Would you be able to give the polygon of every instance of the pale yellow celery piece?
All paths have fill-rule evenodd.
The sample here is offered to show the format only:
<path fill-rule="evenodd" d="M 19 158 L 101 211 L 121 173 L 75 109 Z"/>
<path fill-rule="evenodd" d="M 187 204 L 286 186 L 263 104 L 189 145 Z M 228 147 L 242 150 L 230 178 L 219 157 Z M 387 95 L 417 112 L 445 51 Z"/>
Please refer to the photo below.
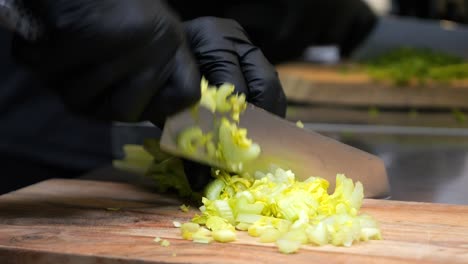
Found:
<path fill-rule="evenodd" d="M 170 246 L 170 241 L 163 239 L 165 240 L 161 240 L 160 245 L 164 247 L 166 247 Z"/>
<path fill-rule="evenodd" d="M 296 126 L 300 128 L 304 128 L 304 125 L 300 120 L 296 122 Z"/>
<path fill-rule="evenodd" d="M 188 212 L 190 207 L 191 206 L 188 206 L 184 204 L 183 204 L 179 207 L 182 212 Z"/>
<path fill-rule="evenodd" d="M 209 110 L 214 113 L 216 110 L 216 97 L 217 91 L 216 87 L 212 86 L 209 86 L 209 84 L 207 80 L 203 77 L 201 81 L 201 97 L 200 102 L 199 104 L 203 107 L 207 108 Z"/>
<path fill-rule="evenodd" d="M 215 200 L 220 199 L 220 196 L 222 192 L 223 192 L 226 185 L 225 181 L 222 181 L 224 180 L 217 178 L 219 179 L 216 179 L 211 182 L 206 186 L 205 191 L 206 198 L 210 200 Z"/>
<path fill-rule="evenodd" d="M 195 126 L 187 128 L 178 135 L 177 140 L 177 144 L 179 149 L 188 154 L 192 154 L 198 150 L 198 148 L 202 146 L 201 144 L 204 136 L 202 131 L 201 128 L 197 127 L 198 126 Z"/>
<path fill-rule="evenodd" d="M 223 230 L 217 230 L 212 232 L 212 235 L 215 241 L 226 243 L 224 242 L 231 242 L 236 240 L 236 232 L 230 229 L 225 229 Z"/>
<path fill-rule="evenodd" d="M 375 219 L 374 220 L 371 216 L 363 214 L 365 215 L 362 215 L 358 216 L 359 223 L 361 227 L 361 232 L 360 239 L 364 241 L 371 240 L 369 239 L 377 240 L 381 240 L 382 238 L 381 232 L 379 228 L 378 224 Z"/>
<path fill-rule="evenodd" d="M 152 164 L 154 160 L 153 156 L 148 152 L 140 145 L 128 144 L 123 146 L 124 156 L 123 160 L 113 160 L 113 166 L 119 169 L 133 172 L 141 174 L 144 174 Z"/>
<path fill-rule="evenodd" d="M 241 222 L 239 223 L 234 227 L 238 230 L 243 231 L 247 231 L 251 225 L 252 224 L 246 223 Z"/>
<path fill-rule="evenodd" d="M 321 246 L 327 244 L 329 239 L 327 230 L 325 226 L 322 222 L 321 222 L 316 225 L 307 227 L 305 231 L 308 237 L 309 242 L 311 242 L 317 245 Z"/>
<path fill-rule="evenodd" d="M 259 238 L 259 241 L 263 243 L 267 243 L 276 242 L 282 235 L 282 233 L 278 230 L 274 228 L 270 228 L 265 230 L 262 232 Z"/>
<path fill-rule="evenodd" d="M 211 140 L 206 143 L 206 152 L 208 157 L 212 159 L 217 159 L 219 158 L 217 154 L 217 150 L 215 145 L 213 141 Z"/>
<path fill-rule="evenodd" d="M 198 243 L 210 243 L 214 240 L 211 233 L 208 229 L 201 227 L 197 232 L 193 233 L 192 238 L 193 242 Z"/>
<path fill-rule="evenodd" d="M 226 200 L 214 200 L 213 202 L 213 206 L 217 211 L 218 215 L 225 219 L 230 223 L 234 223 L 234 216 L 229 204 Z"/>
<path fill-rule="evenodd" d="M 187 240 L 192 240 L 193 234 L 197 232 L 200 228 L 200 225 L 196 223 L 188 222 L 181 225 L 181 233 L 183 238 Z"/>
<path fill-rule="evenodd" d="M 243 94 L 238 95 L 230 96 L 229 101 L 232 107 L 231 112 L 232 112 L 231 116 L 234 121 L 239 122 L 240 116 L 241 113 L 246 109 L 247 105 L 245 97 L 246 96 Z"/>
<path fill-rule="evenodd" d="M 226 162 L 235 164 L 244 162 L 252 160 L 258 157 L 260 153 L 260 148 L 258 144 L 254 143 L 249 139 L 247 137 L 247 131 L 244 129 L 239 129 L 236 125 L 229 122 L 226 118 L 222 118 L 219 130 L 219 141 L 222 154 Z"/>
<path fill-rule="evenodd" d="M 301 242 L 297 241 L 293 241 L 282 239 L 280 239 L 276 241 L 276 243 L 280 252 L 285 254 L 289 254 L 294 253 L 298 251 L 301 245 Z"/>
<path fill-rule="evenodd" d="M 260 236 L 265 232 L 270 229 L 274 229 L 275 228 L 271 225 L 264 225 L 252 224 L 248 229 L 248 234 L 255 237 L 259 237 Z"/>
<path fill-rule="evenodd" d="M 258 221 L 262 218 L 262 215 L 254 214 L 238 214 L 236 218 L 236 222 L 251 224 L 252 224 Z"/>
<path fill-rule="evenodd" d="M 301 229 L 291 229 L 281 237 L 282 240 L 295 241 L 297 241 L 301 243 L 302 244 L 307 244 L 308 242 L 308 238 L 304 228 L 299 228 Z"/>
<path fill-rule="evenodd" d="M 226 219 L 219 216 L 209 216 L 206 222 L 206 227 L 213 231 L 224 230 L 234 230 L 234 226 L 231 225 Z"/>
<path fill-rule="evenodd" d="M 236 213 L 258 214 L 262 214 L 261 213 L 265 207 L 265 204 L 260 202 L 250 203 L 249 203 L 247 198 L 243 197 L 239 197 L 241 198 L 237 198 L 235 209 Z"/>
<path fill-rule="evenodd" d="M 234 91 L 234 86 L 235 85 L 226 83 L 227 84 L 222 84 L 218 89 L 216 93 L 216 111 L 222 113 L 228 112 L 232 109 L 232 105 L 231 104 L 228 100 L 228 96 L 230 96 Z"/>

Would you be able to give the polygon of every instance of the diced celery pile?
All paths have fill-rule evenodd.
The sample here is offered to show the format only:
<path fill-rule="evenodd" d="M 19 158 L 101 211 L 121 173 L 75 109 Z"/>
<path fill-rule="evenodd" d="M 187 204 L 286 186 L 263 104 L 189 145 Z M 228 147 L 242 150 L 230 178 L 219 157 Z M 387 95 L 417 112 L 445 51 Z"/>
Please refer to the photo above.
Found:
<path fill-rule="evenodd" d="M 260 146 L 247 138 L 247 130 L 243 128 L 239 128 L 238 124 L 241 113 L 246 109 L 247 105 L 243 94 L 233 94 L 234 90 L 234 86 L 230 84 L 224 84 L 219 87 L 211 86 L 203 78 L 201 84 L 202 96 L 199 104 L 193 107 L 193 112 L 196 116 L 199 107 L 203 107 L 214 113 L 218 113 L 225 114 L 219 120 L 214 122 L 214 127 L 213 131 L 202 131 L 200 127 L 196 125 L 186 129 L 178 135 L 177 144 L 179 149 L 189 154 L 197 153 L 201 153 L 213 160 L 225 164 L 234 171 L 238 172 L 242 171 L 244 162 L 254 160 L 260 153 Z"/>
<path fill-rule="evenodd" d="M 376 221 L 368 215 L 358 215 L 363 199 L 363 188 L 360 182 L 354 184 L 352 180 L 339 173 L 336 178 L 336 187 L 333 195 L 327 192 L 329 184 L 326 180 L 316 177 L 311 177 L 305 181 L 297 181 L 293 173 L 280 168 L 276 168 L 265 174 L 259 171 L 254 179 L 247 179 L 218 170 L 214 174 L 216 178 L 207 188 L 206 195 L 202 200 L 203 204 L 200 208 L 201 213 L 193 218 L 191 222 L 204 226 L 212 231 L 227 230 L 231 231 L 236 230 L 247 231 L 250 236 L 258 237 L 258 241 L 267 243 L 276 242 L 281 252 L 290 253 L 296 251 L 300 247 L 292 245 L 310 244 L 319 245 L 332 244 L 338 246 L 350 246 L 355 242 L 381 238 L 380 230 Z M 198 230 L 189 231 L 182 229 L 183 238 L 190 238 L 189 232 L 198 232 Z M 205 230 L 206 239 L 219 241 L 214 234 L 210 236 Z M 297 249 L 289 251 L 289 246 Z"/>
<path fill-rule="evenodd" d="M 320 245 L 331 244 L 337 246 L 350 246 L 355 242 L 381 238 L 381 233 L 377 223 L 371 216 L 359 213 L 364 195 L 363 185 L 359 182 L 355 182 L 341 174 L 337 174 L 335 191 L 331 194 L 328 193 L 329 182 L 322 178 L 311 177 L 305 181 L 298 181 L 292 171 L 272 166 L 268 172 L 257 172 L 253 177 L 240 173 L 234 174 L 214 168 L 212 170 L 213 181 L 208 185 L 204 194 L 200 211 L 190 222 L 178 224 L 183 238 L 199 243 L 224 242 L 236 241 L 236 232 L 245 231 L 263 243 L 276 243 L 281 253 L 293 253 L 298 251 L 301 245 L 306 244 Z M 202 99 L 194 109 L 205 107 L 211 111 L 229 114 L 231 118 L 223 117 L 214 131 L 204 132 L 198 127 L 191 127 L 179 134 L 178 145 L 183 151 L 204 151 L 213 157 L 232 165 L 241 172 L 243 162 L 256 159 L 260 152 L 260 147 L 247 137 L 247 131 L 237 126 L 241 113 L 246 109 L 245 96 L 233 95 L 234 86 L 226 84 L 218 87 L 211 87 L 203 78 L 202 85 Z M 145 147 L 152 153 L 144 155 L 142 151 L 134 146 L 126 148 L 127 157 L 122 161 L 114 163 L 119 167 L 139 171 L 144 170 L 166 188 L 173 187 L 178 190 L 180 195 L 187 195 L 190 191 L 180 160 L 161 152 L 156 143 L 151 141 Z M 165 179 L 164 174 L 174 176 L 171 180 Z M 151 165 L 147 163 L 152 160 L 147 157 L 153 157 Z"/>

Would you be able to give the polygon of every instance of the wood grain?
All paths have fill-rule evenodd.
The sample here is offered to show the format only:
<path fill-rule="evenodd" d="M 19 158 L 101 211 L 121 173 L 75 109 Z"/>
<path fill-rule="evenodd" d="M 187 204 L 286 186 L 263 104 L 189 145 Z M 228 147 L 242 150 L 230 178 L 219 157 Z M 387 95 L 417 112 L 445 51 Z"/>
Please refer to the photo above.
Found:
<path fill-rule="evenodd" d="M 183 213 L 177 209 L 181 202 L 175 199 L 155 194 L 147 190 L 126 184 L 77 180 L 65 180 L 57 179 L 46 181 L 0 197 L 0 263 L 193 263 L 403 263 L 468 263 L 468 207 L 451 205 L 403 202 L 380 200 L 366 200 L 362 211 L 371 214 L 380 222 L 385 240 L 361 243 L 349 248 L 328 246 L 320 247 L 304 246 L 299 253 L 291 255 L 283 255 L 271 244 L 262 244 L 242 233 L 235 243 L 196 244 L 181 239 L 177 228 L 173 227 L 172 221 L 188 221 L 195 212 Z M 152 241 L 157 236 L 167 239 L 172 243 L 169 247 L 163 247 Z"/>

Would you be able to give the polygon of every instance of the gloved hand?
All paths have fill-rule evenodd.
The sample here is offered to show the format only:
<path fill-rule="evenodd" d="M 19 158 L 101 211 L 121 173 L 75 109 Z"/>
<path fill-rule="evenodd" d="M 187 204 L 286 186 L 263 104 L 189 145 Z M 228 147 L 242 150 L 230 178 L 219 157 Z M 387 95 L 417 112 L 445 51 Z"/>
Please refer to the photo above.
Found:
<path fill-rule="evenodd" d="M 264 56 L 260 49 L 252 44 L 241 26 L 233 20 L 211 17 L 202 17 L 184 23 L 187 39 L 198 63 L 201 72 L 211 84 L 219 84 L 228 82 L 234 84 L 237 92 L 246 94 L 247 101 L 279 116 L 284 117 L 286 112 L 286 98 L 274 67 Z M 185 160 L 184 167 L 190 183 L 193 189 L 200 190 L 207 184 L 210 179 L 209 168 Z"/>
<path fill-rule="evenodd" d="M 29 42 L 17 36 L 13 45 L 13 52 L 17 59 L 31 68 L 62 96 L 67 106 L 76 112 L 103 119 L 130 122 L 148 120 L 161 125 L 166 117 L 196 102 L 200 95 L 200 75 L 195 61 L 185 42 L 185 36 L 182 25 L 163 1 L 155 0 L 72 0 L 30 0 L 25 3 L 36 17 L 45 24 L 45 36 L 34 42 Z"/>
<path fill-rule="evenodd" d="M 252 41 L 261 48 L 266 57 L 273 63 L 278 63 L 298 58 L 308 46 L 314 45 L 335 44 L 339 46 L 343 56 L 348 56 L 361 42 L 369 33 L 377 22 L 377 15 L 361 0 L 330 0 L 324 1 L 302 0 L 272 0 L 268 1 L 252 0 L 239 0 L 233 1 L 225 0 L 221 6 L 216 0 L 187 1 L 183 0 L 169 0 L 168 3 L 179 13 L 183 20 L 187 20 L 202 16 L 216 16 L 234 19 L 242 25 L 250 36 Z"/>
<path fill-rule="evenodd" d="M 252 44 L 243 28 L 234 20 L 212 17 L 202 17 L 184 23 L 187 40 L 198 63 L 201 72 L 211 84 L 217 85 L 228 82 L 234 84 L 236 88 L 236 92 L 244 93 L 247 97 L 247 101 L 279 116 L 284 117 L 286 112 L 286 98 L 274 66 L 267 60 L 260 49 Z"/>

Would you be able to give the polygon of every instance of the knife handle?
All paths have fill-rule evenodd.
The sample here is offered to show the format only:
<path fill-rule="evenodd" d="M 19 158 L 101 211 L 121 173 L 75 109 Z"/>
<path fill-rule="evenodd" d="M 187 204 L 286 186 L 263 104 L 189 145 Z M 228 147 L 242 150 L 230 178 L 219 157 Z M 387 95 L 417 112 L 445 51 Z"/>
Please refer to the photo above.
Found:
<path fill-rule="evenodd" d="M 0 0 L 0 26 L 2 26 L 9 30 L 18 34 L 27 40 L 33 41 L 37 39 L 43 35 L 44 30 L 43 24 L 39 20 L 35 18 L 31 12 L 27 9 L 22 0 Z"/>

